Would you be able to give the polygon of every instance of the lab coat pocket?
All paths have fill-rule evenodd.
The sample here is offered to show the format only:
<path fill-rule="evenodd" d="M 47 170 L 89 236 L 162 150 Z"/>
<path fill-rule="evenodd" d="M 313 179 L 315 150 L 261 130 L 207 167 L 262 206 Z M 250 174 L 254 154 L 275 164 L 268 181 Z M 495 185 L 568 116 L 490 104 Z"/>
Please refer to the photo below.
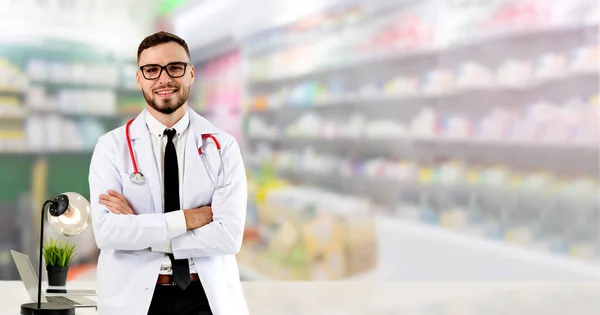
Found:
<path fill-rule="evenodd" d="M 100 301 L 105 307 L 118 307 L 123 306 L 128 303 L 128 299 L 134 291 L 134 285 L 131 283 L 136 283 L 138 279 L 138 275 L 140 256 L 132 252 L 124 251 L 115 251 L 111 252 L 101 252 L 97 269 L 99 279 L 98 284 L 98 293 L 101 298 Z"/>
<path fill-rule="evenodd" d="M 123 185 L 123 189 L 122 194 L 125 197 L 129 204 L 136 214 L 145 213 L 152 213 L 152 205 L 151 191 L 147 180 L 140 184 L 133 183 L 130 179 L 130 174 L 120 173 Z"/>

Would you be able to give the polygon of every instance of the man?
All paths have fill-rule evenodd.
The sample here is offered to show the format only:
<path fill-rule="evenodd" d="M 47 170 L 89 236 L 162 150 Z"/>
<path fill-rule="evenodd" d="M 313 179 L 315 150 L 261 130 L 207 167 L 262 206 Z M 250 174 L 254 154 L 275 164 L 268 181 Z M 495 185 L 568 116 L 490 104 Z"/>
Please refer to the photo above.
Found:
<path fill-rule="evenodd" d="M 137 83 L 147 103 L 146 109 L 129 124 L 111 131 L 99 139 L 92 157 L 89 178 L 93 229 L 97 245 L 101 251 L 98 262 L 99 315 L 184 315 L 242 315 L 248 312 L 242 290 L 235 256 L 241 248 L 246 213 L 247 187 L 245 170 L 238 144 L 232 136 L 218 129 L 186 105 L 195 74 L 186 42 L 173 34 L 160 32 L 144 38 L 138 49 Z M 202 138 L 210 134 L 220 145 L 223 164 L 212 138 Z"/>

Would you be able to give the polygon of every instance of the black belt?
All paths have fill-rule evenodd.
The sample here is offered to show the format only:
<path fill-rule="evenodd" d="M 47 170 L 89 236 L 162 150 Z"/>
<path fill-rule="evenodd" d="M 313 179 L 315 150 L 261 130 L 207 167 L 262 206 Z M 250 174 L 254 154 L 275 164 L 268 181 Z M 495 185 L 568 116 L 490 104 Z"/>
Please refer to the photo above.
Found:
<path fill-rule="evenodd" d="M 162 274 L 158 276 L 157 280 L 157 284 L 160 285 L 175 285 L 175 282 L 172 275 L 162 275 Z M 200 281 L 199 277 L 197 273 L 192 273 L 194 274 L 190 274 L 190 279 L 192 282 L 195 281 Z"/>

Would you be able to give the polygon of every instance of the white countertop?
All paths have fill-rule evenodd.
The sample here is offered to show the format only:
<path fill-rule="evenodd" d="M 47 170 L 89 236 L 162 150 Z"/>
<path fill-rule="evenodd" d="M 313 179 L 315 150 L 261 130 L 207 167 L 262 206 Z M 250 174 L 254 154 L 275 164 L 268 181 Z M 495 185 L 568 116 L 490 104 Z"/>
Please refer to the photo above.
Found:
<path fill-rule="evenodd" d="M 600 307 L 600 283 L 596 282 L 415 282 L 375 282 L 371 281 L 339 282 L 257 282 L 243 282 L 251 315 L 271 315 L 290 314 L 299 315 L 330 314 L 360 315 L 398 314 L 423 315 L 436 314 L 485 315 L 502 314 L 543 314 L 547 315 L 582 314 L 594 314 Z M 0 294 L 2 305 L 2 314 L 19 314 L 21 304 L 31 302 L 21 281 L 0 281 Z M 82 281 L 74 281 L 67 284 L 70 289 L 94 289 L 94 282 Z M 76 314 L 81 315 L 96 314 L 95 309 L 77 309 Z"/>
<path fill-rule="evenodd" d="M 29 297 L 25 288 L 25 287 L 21 281 L 0 281 L 0 295 L 2 303 L 3 314 L 9 315 L 16 314 L 20 314 L 20 308 L 22 304 L 34 302 Z M 73 289 L 95 289 L 95 282 L 91 281 L 74 281 L 68 283 L 68 288 Z M 95 309 L 82 309 L 76 309 L 76 315 L 96 314 Z M 44 282 L 43 286 L 43 290 L 45 290 L 46 286 Z M 95 296 L 90 298 L 95 300 Z"/>

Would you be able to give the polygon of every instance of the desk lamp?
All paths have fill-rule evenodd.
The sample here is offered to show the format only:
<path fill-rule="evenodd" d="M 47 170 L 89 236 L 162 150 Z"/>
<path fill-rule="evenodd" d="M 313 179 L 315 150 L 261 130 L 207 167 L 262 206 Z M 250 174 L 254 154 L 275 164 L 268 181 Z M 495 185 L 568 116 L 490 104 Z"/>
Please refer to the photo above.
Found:
<path fill-rule="evenodd" d="M 49 224 L 60 233 L 66 236 L 72 236 L 80 234 L 88 228 L 91 222 L 91 211 L 89 202 L 82 195 L 72 192 L 67 192 L 56 196 L 50 200 L 46 200 L 42 207 L 40 237 L 39 260 L 38 287 L 38 291 L 37 302 L 22 304 L 21 309 L 21 315 L 75 315 L 75 306 L 41 302 L 41 297 L 42 269 L 44 225 L 44 215 L 47 207 Z"/>

